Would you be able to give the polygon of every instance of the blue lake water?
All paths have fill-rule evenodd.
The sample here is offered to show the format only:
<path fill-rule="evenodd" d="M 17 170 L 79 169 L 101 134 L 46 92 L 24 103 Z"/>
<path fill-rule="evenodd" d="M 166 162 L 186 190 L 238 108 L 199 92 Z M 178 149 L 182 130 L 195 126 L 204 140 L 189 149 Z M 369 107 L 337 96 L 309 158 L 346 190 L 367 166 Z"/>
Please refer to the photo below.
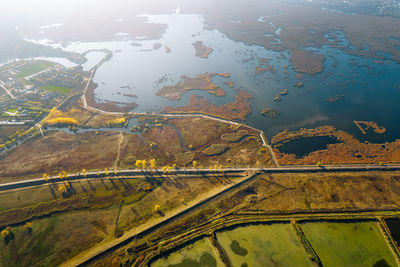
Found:
<path fill-rule="evenodd" d="M 381 142 L 394 140 L 400 136 L 400 106 L 397 102 L 400 98 L 400 65 L 388 59 L 384 60 L 384 64 L 375 64 L 374 60 L 347 54 L 338 49 L 325 46 L 321 48 L 306 48 L 326 56 L 323 72 L 315 75 L 304 75 L 304 86 L 300 88 L 292 86 L 299 81 L 289 61 L 289 51 L 277 52 L 268 50 L 261 46 L 251 45 L 229 39 L 222 32 L 205 30 L 202 16 L 191 14 L 175 14 L 171 15 L 145 15 L 151 22 L 168 24 L 168 29 L 159 40 L 145 40 L 86 43 L 73 43 L 64 48 L 70 51 L 83 52 L 93 49 L 108 49 L 115 52 L 112 59 L 101 66 L 93 79 L 99 87 L 94 91 L 99 102 L 108 100 L 126 103 L 135 102 L 140 105 L 133 111 L 159 111 L 168 106 L 183 106 L 188 104 L 191 95 L 195 94 L 208 98 L 212 103 L 219 105 L 234 101 L 236 93 L 222 82 L 229 81 L 235 82 L 235 88 L 244 89 L 254 97 L 250 100 L 253 110 L 244 122 L 264 131 L 268 138 L 285 129 L 294 130 L 325 125 L 332 125 L 353 135 L 363 141 Z M 203 91 L 196 90 L 185 93 L 180 101 L 171 101 L 154 94 L 165 85 L 172 85 L 179 81 L 182 75 L 193 76 L 207 72 L 231 72 L 231 78 L 214 77 L 213 81 L 227 92 L 225 97 L 217 97 Z M 374 121 L 387 129 L 387 133 L 381 136 L 369 131 L 367 135 L 363 135 L 354 124 L 352 120 L 361 120 Z M 202 41 L 205 45 L 214 48 L 208 59 L 195 57 L 194 41 Z M 260 58 L 266 58 L 278 73 L 267 72 L 254 77 L 254 72 Z M 101 59 L 101 52 L 90 52 L 84 66 L 87 70 Z M 266 107 L 277 109 L 281 115 L 273 119 L 260 115 L 260 111 Z M 344 34 L 337 31 L 329 34 L 329 38 L 339 38 L 342 45 L 352 49 Z M 272 99 L 283 89 L 288 89 L 288 94 L 281 97 L 282 101 L 276 102 Z M 329 103 L 326 98 L 345 95 L 335 103 Z M 269 23 L 268 16 L 260 16 L 259 21 Z M 159 84 L 157 80 L 166 75 L 167 80 Z M 136 94 L 138 99 L 129 97 L 123 94 Z M 284 73 L 284 65 L 288 65 L 288 74 Z M 161 48 L 155 49 L 154 44 L 162 44 Z M 166 47 L 171 49 L 170 53 L 166 53 Z M 280 34 L 281 30 L 277 28 L 275 33 Z"/>

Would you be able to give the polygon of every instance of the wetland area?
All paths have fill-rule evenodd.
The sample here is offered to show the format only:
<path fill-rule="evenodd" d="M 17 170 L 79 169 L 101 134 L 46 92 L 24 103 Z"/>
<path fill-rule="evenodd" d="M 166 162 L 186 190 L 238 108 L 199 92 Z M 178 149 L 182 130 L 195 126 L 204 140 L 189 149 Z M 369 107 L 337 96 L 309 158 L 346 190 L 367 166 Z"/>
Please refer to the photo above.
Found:
<path fill-rule="evenodd" d="M 400 18 L 390 0 L 377 0 L 383 7 L 347 9 L 341 0 L 327 7 L 326 1 L 288 0 L 215 1 L 169 0 L 127 1 L 89 0 L 29 1 L 2 4 L 0 56 L 0 236 L 0 266 L 116 266 L 167 266 L 171 267 L 208 266 L 400 266 L 400 242 L 400 164 Z M 394 10 L 392 15 L 382 15 L 383 10 Z"/>

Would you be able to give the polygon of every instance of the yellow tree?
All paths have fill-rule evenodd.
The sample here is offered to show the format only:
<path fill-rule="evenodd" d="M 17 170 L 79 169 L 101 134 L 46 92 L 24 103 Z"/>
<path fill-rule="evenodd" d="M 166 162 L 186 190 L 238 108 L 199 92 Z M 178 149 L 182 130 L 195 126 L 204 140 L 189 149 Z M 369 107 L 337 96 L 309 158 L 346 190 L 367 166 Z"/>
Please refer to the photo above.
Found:
<path fill-rule="evenodd" d="M 11 229 L 9 226 L 5 228 L 5 229 L 1 231 L 1 236 L 6 237 L 9 235 L 10 235 L 11 231 Z"/>
<path fill-rule="evenodd" d="M 108 167 L 107 169 L 106 167 L 104 171 L 107 176 L 109 175 Z"/>
<path fill-rule="evenodd" d="M 60 173 L 58 174 L 60 179 L 63 179 L 63 177 L 62 173 Z"/>
<path fill-rule="evenodd" d="M 83 176 L 86 177 L 86 169 L 82 169 Z"/>
<path fill-rule="evenodd" d="M 58 191 L 63 194 L 64 193 L 68 192 L 67 191 L 67 189 L 65 185 L 61 185 L 58 187 Z"/>
<path fill-rule="evenodd" d="M 114 168 L 114 174 L 117 174 L 117 170 L 118 169 Z"/>
<path fill-rule="evenodd" d="M 197 168 L 197 161 L 193 160 L 192 164 L 194 168 Z"/>
<path fill-rule="evenodd" d="M 316 166 L 320 167 L 322 164 L 323 163 L 319 161 L 316 165 Z"/>
<path fill-rule="evenodd" d="M 166 169 L 169 174 L 171 173 L 171 166 L 167 166 L 167 168 Z"/>
<path fill-rule="evenodd" d="M 142 161 L 140 160 L 136 160 L 135 165 L 137 168 L 141 168 L 142 164 Z"/>
<path fill-rule="evenodd" d="M 142 166 L 142 168 L 146 169 L 147 165 L 147 164 L 146 160 L 142 160 L 141 162 Z"/>
<path fill-rule="evenodd" d="M 219 166 L 219 172 L 223 173 L 221 172 L 223 172 L 222 167 L 224 166 L 220 165 Z"/>
<path fill-rule="evenodd" d="M 43 173 L 43 177 L 46 182 L 48 181 L 48 175 L 45 173 Z"/>
<path fill-rule="evenodd" d="M 155 159 L 151 159 L 149 162 L 151 168 L 155 169 L 156 167 Z"/>
<path fill-rule="evenodd" d="M 160 211 L 160 205 L 156 204 L 154 208 L 155 211 L 158 212 Z"/>
<path fill-rule="evenodd" d="M 24 226 L 26 228 L 31 228 L 32 227 L 32 223 L 30 222 L 26 222 Z"/>
<path fill-rule="evenodd" d="M 217 171 L 218 167 L 218 165 L 216 163 L 214 166 L 214 170 Z"/>
<path fill-rule="evenodd" d="M 32 223 L 30 222 L 26 222 L 24 226 L 24 227 L 27 231 L 31 233 L 32 231 Z"/>
<path fill-rule="evenodd" d="M 64 177 L 64 178 L 68 178 L 67 172 L 64 170 L 62 173 Z"/>

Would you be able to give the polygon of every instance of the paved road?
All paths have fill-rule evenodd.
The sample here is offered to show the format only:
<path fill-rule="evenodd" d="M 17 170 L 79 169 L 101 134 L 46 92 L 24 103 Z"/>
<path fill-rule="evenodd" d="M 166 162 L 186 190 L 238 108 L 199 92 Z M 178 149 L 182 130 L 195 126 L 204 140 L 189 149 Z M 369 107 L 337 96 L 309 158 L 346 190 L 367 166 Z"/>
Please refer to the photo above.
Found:
<path fill-rule="evenodd" d="M 323 166 L 319 167 L 315 166 L 292 166 L 282 167 L 260 168 L 222 168 L 223 173 L 232 174 L 239 174 L 247 171 L 251 171 L 269 173 L 296 173 L 319 172 L 351 172 L 374 171 L 400 171 L 400 164 L 394 164 L 390 165 L 352 165 L 330 166 Z M 105 171 L 95 172 L 87 172 L 85 177 L 81 174 L 68 174 L 68 180 L 92 179 L 117 176 L 115 177 L 123 176 L 140 177 L 146 174 L 162 174 L 162 169 L 150 169 L 145 171 L 137 169 L 126 169 L 124 170 L 119 170 L 115 175 L 110 169 L 110 174 L 106 176 Z M 6 191 L 4 190 L 23 188 L 47 183 L 44 178 L 35 178 L 31 179 L 9 183 L 0 184 L 0 191 Z M 200 169 L 188 168 L 190 169 L 181 169 L 171 170 L 170 175 L 182 175 L 221 174 L 220 170 Z M 48 177 L 49 182 L 56 182 L 63 181 L 57 176 Z"/>
<path fill-rule="evenodd" d="M 5 86 L 3 81 L 0 80 L 0 85 L 13 100 L 15 98 L 11 93 Z"/>

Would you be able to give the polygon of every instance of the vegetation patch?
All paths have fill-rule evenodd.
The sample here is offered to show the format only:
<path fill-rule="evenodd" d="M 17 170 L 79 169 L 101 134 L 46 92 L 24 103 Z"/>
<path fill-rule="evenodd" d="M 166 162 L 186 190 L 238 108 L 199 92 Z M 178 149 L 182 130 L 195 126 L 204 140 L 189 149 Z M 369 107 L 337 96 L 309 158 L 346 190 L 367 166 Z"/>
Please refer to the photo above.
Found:
<path fill-rule="evenodd" d="M 45 61 L 36 61 L 32 63 L 29 63 L 19 68 L 19 71 L 17 75 L 17 78 L 23 78 L 34 74 L 47 69 L 50 67 L 54 66 L 54 63 Z"/>
<path fill-rule="evenodd" d="M 231 133 L 223 134 L 221 137 L 222 140 L 228 142 L 237 142 L 247 135 L 248 135 L 248 131 L 246 130 L 240 130 L 234 133 Z"/>
<path fill-rule="evenodd" d="M 189 152 L 180 153 L 176 155 L 176 164 L 180 166 L 185 166 L 189 164 L 193 161 L 195 154 L 195 153 L 191 151 L 187 151 Z"/>
<path fill-rule="evenodd" d="M 231 250 L 236 254 L 242 256 L 246 256 L 248 254 L 248 250 L 245 248 L 241 247 L 238 241 L 237 240 L 233 240 L 230 245 Z"/>
<path fill-rule="evenodd" d="M 229 145 L 225 144 L 212 144 L 212 145 L 208 147 L 202 151 L 203 153 L 209 156 L 218 155 L 225 153 L 229 148 Z"/>
<path fill-rule="evenodd" d="M 66 95 L 70 92 L 70 88 L 65 87 L 61 86 L 49 85 L 43 85 L 45 86 L 41 86 L 40 89 L 48 91 L 56 92 L 61 94 Z"/>
<path fill-rule="evenodd" d="M 260 113 L 261 115 L 271 118 L 275 118 L 279 116 L 280 114 L 277 110 L 270 108 L 264 108 Z"/>
<path fill-rule="evenodd" d="M 248 100 L 253 97 L 245 90 L 240 90 L 237 94 L 234 102 L 227 103 L 219 106 L 213 104 L 206 98 L 196 95 L 191 95 L 189 105 L 181 107 L 168 107 L 164 108 L 163 112 L 170 113 L 199 113 L 218 117 L 230 120 L 235 119 L 239 119 L 244 120 L 247 116 L 252 110 L 251 106 Z"/>

